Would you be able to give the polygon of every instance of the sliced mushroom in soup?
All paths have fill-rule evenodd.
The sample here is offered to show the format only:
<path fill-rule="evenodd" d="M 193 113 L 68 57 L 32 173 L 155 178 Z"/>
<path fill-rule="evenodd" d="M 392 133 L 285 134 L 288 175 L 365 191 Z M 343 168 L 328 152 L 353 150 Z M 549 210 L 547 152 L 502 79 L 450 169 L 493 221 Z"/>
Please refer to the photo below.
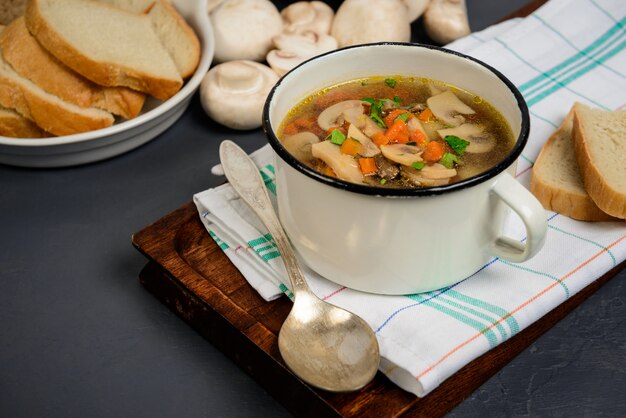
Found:
<path fill-rule="evenodd" d="M 440 81 L 416 77 L 384 77 L 376 76 L 335 85 L 309 96 L 290 111 L 278 129 L 277 136 L 286 149 L 304 164 L 326 175 L 350 182 L 379 187 L 404 188 L 424 188 L 444 185 L 460 181 L 487 171 L 511 152 L 515 141 L 511 130 L 506 121 L 496 109 L 479 96 Z"/>

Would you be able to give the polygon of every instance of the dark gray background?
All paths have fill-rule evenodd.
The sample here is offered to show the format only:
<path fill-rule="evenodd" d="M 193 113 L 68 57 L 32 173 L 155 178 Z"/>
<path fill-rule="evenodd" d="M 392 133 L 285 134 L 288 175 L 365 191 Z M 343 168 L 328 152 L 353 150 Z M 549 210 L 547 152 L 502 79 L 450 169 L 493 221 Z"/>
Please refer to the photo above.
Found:
<path fill-rule="evenodd" d="M 196 95 L 188 111 L 172 128 L 145 146 L 107 161 L 65 169 L 25 169 L 0 166 L 0 416 L 15 417 L 55 416 L 72 417 L 203 417 L 289 416 L 288 412 L 242 371 L 140 286 L 137 277 L 146 260 L 131 245 L 131 234 L 191 200 L 192 194 L 221 183 L 224 179 L 212 176 L 209 168 L 217 162 L 218 143 L 230 137 L 250 152 L 265 143 L 261 131 L 235 132 L 216 125 L 204 115 Z M 456 408 L 449 416 L 626 416 L 626 288 L 622 272 Z M 521 6 L 525 1 L 468 0 L 473 30 L 480 30 Z"/>

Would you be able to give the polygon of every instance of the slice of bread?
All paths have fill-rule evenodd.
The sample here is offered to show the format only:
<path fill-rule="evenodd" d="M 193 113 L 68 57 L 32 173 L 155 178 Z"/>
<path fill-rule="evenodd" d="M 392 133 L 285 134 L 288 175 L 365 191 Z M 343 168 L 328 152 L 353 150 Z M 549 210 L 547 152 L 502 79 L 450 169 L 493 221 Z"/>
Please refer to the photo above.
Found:
<path fill-rule="evenodd" d="M 199 63 L 201 52 L 200 41 L 195 33 L 185 20 L 167 0 L 158 0 L 150 10 L 148 14 L 152 21 L 154 30 L 160 38 L 162 43 L 172 58 L 176 65 L 182 78 L 188 78 L 194 73 Z"/>
<path fill-rule="evenodd" d="M 6 27 L 0 36 L 0 50 L 5 61 L 20 75 L 30 80 L 46 91 L 80 107 L 97 107 L 128 119 L 136 117 L 142 109 L 145 99 L 145 94 L 125 87 L 104 87 L 93 83 L 67 67 L 46 51 L 28 31 L 23 17 L 19 17 Z"/>
<path fill-rule="evenodd" d="M 139 13 L 147 13 L 151 19 L 153 27 L 161 42 L 175 63 L 182 78 L 186 78 L 192 75 L 197 67 L 200 57 L 200 42 L 197 36 L 193 30 L 168 0 L 97 0 L 128 11 Z"/>
<path fill-rule="evenodd" d="M 44 48 L 66 65 L 85 77 L 98 84 L 106 86 L 124 86 L 147 93 L 161 100 L 166 100 L 180 90 L 183 82 L 178 70 L 153 29 L 151 20 L 148 16 L 129 12 L 109 5 L 89 0 L 30 0 L 27 5 L 25 16 L 28 29 Z"/>
<path fill-rule="evenodd" d="M 572 135 L 576 157 L 579 166 L 585 189 L 601 210 L 617 218 L 626 219 L 626 110 L 608 111 L 592 108 L 580 103 L 575 103 Z"/>
<path fill-rule="evenodd" d="M 97 0 L 97 1 L 111 5 L 131 12 L 138 13 L 148 13 L 154 4 L 156 0 Z"/>
<path fill-rule="evenodd" d="M 41 138 L 51 136 L 41 129 L 33 122 L 14 111 L 0 106 L 0 136 L 19 138 Z"/>
<path fill-rule="evenodd" d="M 572 140 L 573 110 L 570 110 L 562 124 L 549 138 L 543 146 L 534 164 L 530 184 L 530 190 L 546 209 L 559 213 L 577 220 L 590 221 L 607 221 L 616 219 L 602 211 L 594 202 L 585 190 L 575 157 L 574 148 Z"/>
<path fill-rule="evenodd" d="M 114 117 L 109 113 L 103 110 L 94 108 L 83 108 L 64 101 L 56 96 L 48 93 L 35 84 L 19 75 L 0 57 L 0 105 L 16 111 L 21 115 L 31 120 L 44 130 L 55 135 L 69 135 L 104 128 L 110 126 L 114 123 Z"/>

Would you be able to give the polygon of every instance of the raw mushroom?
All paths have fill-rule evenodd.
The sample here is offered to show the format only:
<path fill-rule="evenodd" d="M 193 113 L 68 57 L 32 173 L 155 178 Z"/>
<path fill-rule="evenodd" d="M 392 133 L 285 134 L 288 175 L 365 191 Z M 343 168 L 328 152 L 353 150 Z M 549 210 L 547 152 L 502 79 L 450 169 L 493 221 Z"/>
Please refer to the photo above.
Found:
<path fill-rule="evenodd" d="M 318 1 L 298 1 L 288 6 L 281 11 L 281 15 L 284 23 L 284 32 L 290 34 L 299 34 L 311 30 L 325 34 L 329 34 L 332 20 L 334 16 L 334 12 L 332 8 L 324 2 Z"/>
<path fill-rule="evenodd" d="M 313 156 L 311 148 L 313 144 L 320 142 L 320 139 L 313 132 L 300 132 L 294 135 L 284 136 L 281 142 L 287 151 L 297 159 L 304 162 L 312 160 Z"/>
<path fill-rule="evenodd" d="M 331 35 L 337 40 L 340 47 L 373 42 L 388 41 L 409 42 L 411 34 L 411 29 L 406 6 L 402 0 L 379 0 L 375 2 L 368 0 L 345 0 L 340 6 L 333 20 L 331 28 Z"/>
<path fill-rule="evenodd" d="M 457 39 L 470 34 L 470 29 L 467 14 L 467 10 L 465 0 L 430 0 L 430 3 L 423 15 L 424 23 L 424 29 L 431 39 L 443 45 L 447 44 Z"/>
<path fill-rule="evenodd" d="M 346 119 L 350 118 L 353 120 L 355 119 L 364 112 L 362 100 L 345 100 L 337 103 L 327 108 L 319 114 L 317 121 L 319 126 L 325 131 L 326 131 L 332 127 L 341 126 Z"/>
<path fill-rule="evenodd" d="M 278 76 L 282 76 L 295 67 L 307 59 L 306 57 L 301 57 L 296 54 L 280 50 L 271 50 L 267 55 L 266 60 L 269 65 L 275 72 Z"/>
<path fill-rule="evenodd" d="M 234 129 L 244 130 L 258 128 L 261 124 L 263 106 L 269 92 L 279 78 L 268 66 L 253 61 L 237 60 L 220 64 L 212 68 L 204 77 L 200 87 L 200 95 L 202 107 L 209 116 L 218 123 Z"/>
<path fill-rule="evenodd" d="M 273 43 L 277 49 L 284 51 L 295 53 L 299 55 L 308 57 L 320 54 L 337 48 L 337 41 L 332 37 L 330 35 L 312 30 L 308 30 L 298 34 L 282 34 L 273 38 Z"/>
<path fill-rule="evenodd" d="M 272 38 L 282 32 L 282 19 L 278 10 L 270 0 L 224 0 L 211 11 L 210 15 L 215 41 L 215 49 L 214 58 L 216 62 L 224 62 L 234 60 L 242 60 L 263 61 L 272 46 Z"/>
<path fill-rule="evenodd" d="M 427 98 L 427 104 L 437 119 L 438 119 L 452 126 L 458 126 L 464 122 L 465 118 L 458 114 L 473 114 L 476 112 L 460 100 L 452 91 L 449 90 L 437 95 Z"/>
<path fill-rule="evenodd" d="M 470 144 L 465 148 L 465 152 L 472 153 L 482 153 L 490 151 L 495 145 L 495 139 L 487 133 L 482 125 L 471 124 L 467 123 L 454 128 L 442 129 L 437 131 L 442 138 L 444 138 L 449 135 L 453 135 L 470 142 Z"/>
<path fill-rule="evenodd" d="M 305 60 L 317 55 L 333 50 L 337 48 L 337 41 L 329 35 L 311 30 L 298 34 L 282 34 L 273 38 L 273 43 L 277 49 L 270 51 L 267 55 L 266 59 L 271 68 L 280 76 L 281 76 Z"/>
<path fill-rule="evenodd" d="M 410 22 L 417 20 L 424 12 L 428 6 L 431 0 L 403 0 L 408 10 L 408 18 Z"/>
<path fill-rule="evenodd" d="M 388 159 L 405 166 L 410 166 L 416 162 L 422 162 L 422 149 L 416 146 L 403 144 L 393 144 L 389 145 L 381 145 L 380 149 L 383 155 Z"/>
<path fill-rule="evenodd" d="M 381 151 L 375 143 L 366 135 L 354 124 L 350 124 L 347 132 L 347 136 L 358 141 L 361 145 L 361 149 L 359 152 L 360 155 L 364 157 L 372 157 L 381 153 Z"/>
<path fill-rule="evenodd" d="M 355 159 L 348 155 L 341 153 L 340 147 L 328 141 L 322 141 L 311 146 L 313 156 L 322 160 L 331 168 L 340 179 L 358 183 L 363 182 L 364 177 Z"/>

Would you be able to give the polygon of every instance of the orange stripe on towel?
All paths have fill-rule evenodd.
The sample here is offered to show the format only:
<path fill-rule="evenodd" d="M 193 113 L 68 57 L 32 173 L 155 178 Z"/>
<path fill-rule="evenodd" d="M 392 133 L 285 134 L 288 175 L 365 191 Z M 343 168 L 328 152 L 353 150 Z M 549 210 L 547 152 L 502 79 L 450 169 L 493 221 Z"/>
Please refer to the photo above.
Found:
<path fill-rule="evenodd" d="M 565 275 L 560 279 L 549 286 L 523 303 L 506 315 L 483 330 L 457 346 L 447 353 L 435 363 L 416 376 L 416 379 L 420 379 L 446 360 L 456 352 L 476 339 L 483 335 L 485 331 L 494 327 L 499 323 L 505 320 L 531 303 L 581 269 L 597 258 L 609 249 L 621 242 L 626 236 L 624 235 L 590 258 Z"/>

